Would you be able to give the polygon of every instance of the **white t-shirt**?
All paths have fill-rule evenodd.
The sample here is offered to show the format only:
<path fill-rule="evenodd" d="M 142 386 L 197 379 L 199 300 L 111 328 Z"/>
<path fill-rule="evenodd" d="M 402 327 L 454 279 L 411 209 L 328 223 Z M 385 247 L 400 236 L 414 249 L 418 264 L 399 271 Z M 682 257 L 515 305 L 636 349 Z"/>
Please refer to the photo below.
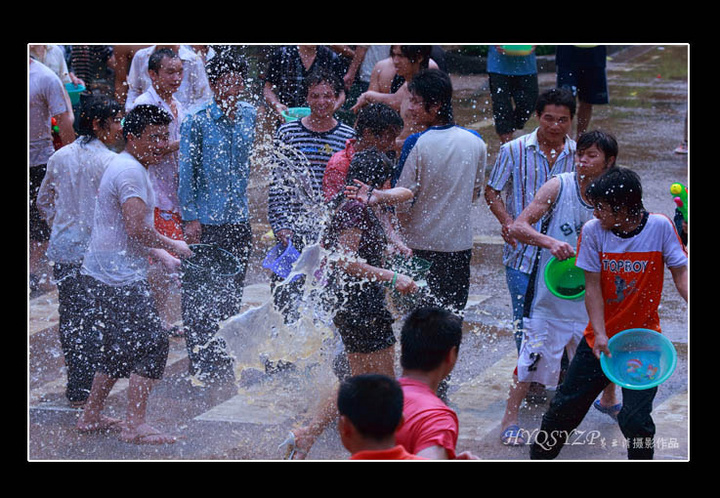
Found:
<path fill-rule="evenodd" d="M 140 198 L 146 205 L 145 217 L 148 224 L 153 227 L 153 213 L 155 205 L 155 195 L 150 182 L 147 169 L 128 152 L 123 151 L 109 164 L 101 180 L 96 204 L 93 229 L 88 249 L 83 262 L 82 273 L 91 276 L 108 285 L 120 286 L 129 284 L 147 277 L 149 249 L 130 238 L 126 231 L 122 213 L 122 205 L 130 198 Z"/>
<path fill-rule="evenodd" d="M 160 210 L 167 211 L 179 212 L 178 189 L 179 185 L 178 172 L 179 150 L 165 154 L 159 163 L 151 165 L 148 169 L 150 177 L 157 198 L 157 206 Z M 182 105 L 174 96 L 173 99 L 177 109 L 178 117 L 173 116 L 172 109 L 158 94 L 152 84 L 148 90 L 137 98 L 130 108 L 140 105 L 154 105 L 164 110 L 174 118 L 169 126 L 170 141 L 180 141 L 181 122 L 184 115 L 184 110 Z"/>
<path fill-rule="evenodd" d="M 94 220 L 94 212 L 99 184 L 108 164 L 118 155 L 106 147 L 101 140 L 94 138 L 87 143 L 81 138 L 61 148 L 50 157 L 47 164 L 47 170 L 38 194 L 37 205 L 52 228 L 47 253 L 48 258 L 55 262 L 66 263 L 77 263 L 82 261 L 89 242 Z"/>
<path fill-rule="evenodd" d="M 473 248 L 473 237 L 471 219 L 473 203 L 476 199 L 476 194 L 484 184 L 484 174 L 487 158 L 487 146 L 477 132 L 454 125 L 430 127 L 422 133 L 409 136 L 405 142 L 399 165 L 402 170 L 396 186 L 408 188 L 414 195 L 412 202 L 398 207 L 404 237 L 408 246 L 413 249 L 443 252 L 456 252 Z"/>
<path fill-rule="evenodd" d="M 28 93 L 29 97 L 29 167 L 47 164 L 48 158 L 55 152 L 51 131 L 51 118 L 68 111 L 69 109 L 65 95 L 65 90 L 59 78 L 53 71 L 37 61 L 31 61 L 29 65 Z"/>

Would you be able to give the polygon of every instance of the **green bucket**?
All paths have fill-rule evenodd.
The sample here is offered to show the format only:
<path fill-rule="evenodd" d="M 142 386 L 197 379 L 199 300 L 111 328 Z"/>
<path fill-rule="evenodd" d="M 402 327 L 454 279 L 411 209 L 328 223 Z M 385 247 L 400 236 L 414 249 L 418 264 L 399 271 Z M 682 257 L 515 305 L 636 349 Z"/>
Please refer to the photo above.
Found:
<path fill-rule="evenodd" d="M 75 105 L 79 103 L 80 99 L 80 94 L 85 91 L 86 87 L 82 85 L 76 85 L 72 82 L 64 84 L 69 95 L 71 102 L 71 104 Z"/>
<path fill-rule="evenodd" d="M 532 45 L 503 45 L 502 47 L 506 55 L 522 56 L 529 55 L 532 51 Z"/>
<path fill-rule="evenodd" d="M 292 108 L 288 108 L 288 110 L 281 113 L 287 122 L 296 121 L 294 120 L 300 119 L 309 115 L 311 111 L 309 107 L 294 107 Z"/>
<path fill-rule="evenodd" d="M 416 257 L 406 258 L 400 255 L 396 255 L 390 262 L 390 269 L 404 275 L 411 277 L 420 288 L 427 286 L 426 277 L 427 273 L 431 267 L 432 263 L 421 258 Z M 409 294 L 402 294 L 393 288 L 390 294 L 393 302 L 398 309 L 402 311 L 408 311 L 414 308 L 421 297 L 421 293 Z"/>
<path fill-rule="evenodd" d="M 552 294 L 562 299 L 571 300 L 575 300 L 583 298 L 585 293 L 585 280 L 584 271 L 580 268 L 576 266 L 576 258 L 572 257 L 561 261 L 552 256 L 548 261 L 545 267 L 544 277 L 546 285 Z"/>
<path fill-rule="evenodd" d="M 193 244 L 188 247 L 193 251 L 193 256 L 183 260 L 183 269 L 185 273 L 197 278 L 220 277 L 232 277 L 238 274 L 242 269 L 242 265 L 238 258 L 228 251 L 218 246 L 209 244 Z"/>

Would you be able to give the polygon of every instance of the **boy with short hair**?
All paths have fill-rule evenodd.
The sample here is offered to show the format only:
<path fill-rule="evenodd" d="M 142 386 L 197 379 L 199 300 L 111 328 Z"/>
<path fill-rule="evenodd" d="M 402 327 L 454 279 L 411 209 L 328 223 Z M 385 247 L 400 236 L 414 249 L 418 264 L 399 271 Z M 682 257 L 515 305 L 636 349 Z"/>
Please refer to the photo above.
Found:
<path fill-rule="evenodd" d="M 618 153 L 618 143 L 612 135 L 597 130 L 583 134 L 578 140 L 574 172 L 566 172 L 553 177 L 542 186 L 529 206 L 523 210 L 510 228 L 510 235 L 519 241 L 540 248 L 539 256 L 531 272 L 523 319 L 525 329 L 506 409 L 501 426 L 503 430 L 501 437 L 504 444 L 515 445 L 525 444 L 524 431 L 518 426 L 518 411 L 533 382 L 548 386 L 557 386 L 564 350 L 571 359 L 588 321 L 584 302 L 580 300 L 566 300 L 552 294 L 543 278 L 546 266 L 552 257 L 562 261 L 574 256 L 578 237 L 583 225 L 593 217 L 593 209 L 585 195 L 586 188 L 605 171 L 614 166 Z M 541 221 L 540 231 L 534 228 Z"/>
<path fill-rule="evenodd" d="M 410 453 L 395 441 L 395 433 L 402 420 L 403 392 L 397 381 L 389 377 L 378 374 L 364 374 L 348 378 L 341 384 L 338 391 L 337 402 L 339 414 L 338 429 L 343 445 L 351 454 L 350 460 L 425 460 Z"/>
<path fill-rule="evenodd" d="M 459 424 L 457 414 L 440 399 L 436 393 L 440 384 L 453 370 L 457 360 L 462 336 L 462 321 L 460 317 L 446 309 L 428 307 L 416 309 L 408 316 L 401 330 L 401 364 L 403 371 L 398 381 L 402 387 L 404 396 L 403 423 L 396 435 L 396 440 L 410 452 L 422 457 L 432 459 L 477 459 L 469 452 L 455 453 L 459 432 Z"/>
<path fill-rule="evenodd" d="M 585 270 L 586 293 L 585 298 L 589 322 L 566 376 L 542 422 L 540 433 L 555 436 L 554 444 L 536 441 L 530 449 L 531 459 L 552 459 L 558 455 L 569 434 L 579 425 L 596 397 L 610 382 L 603 372 L 599 362 L 601 353 L 609 355 L 608 339 L 621 331 L 632 328 L 645 328 L 661 332 L 658 310 L 661 301 L 665 265 L 669 270 L 678 291 L 686 302 L 688 298 L 687 253 L 671 220 L 664 215 L 649 213 L 643 207 L 641 183 L 638 174 L 626 168 L 616 167 L 607 171 L 588 188 L 587 195 L 594 207 L 595 218 L 585 224 L 580 237 L 576 264 Z M 655 387 L 643 390 L 623 389 L 623 407 L 617 417 L 622 433 L 628 441 L 628 459 L 653 459 L 655 427 L 651 415 L 653 400 L 657 391 Z"/>
<path fill-rule="evenodd" d="M 154 106 L 140 105 L 131 110 L 125 118 L 123 128 L 127 146 L 108 164 L 99 186 L 92 233 L 81 271 L 92 283 L 89 291 L 94 298 L 97 311 L 95 326 L 102 332 L 102 355 L 85 408 L 78 421 L 77 428 L 82 432 L 122 428 L 120 438 L 126 442 L 138 444 L 172 444 L 176 439 L 148 425 L 145 420 L 147 403 L 153 385 L 164 373 L 169 347 L 167 334 L 163 332 L 147 283 L 148 257 L 151 253 L 161 259 L 173 272 L 180 268 L 180 260 L 173 256 L 190 257 L 192 253 L 185 242 L 166 237 L 155 230 L 153 222 L 155 195 L 149 180 L 147 168 L 161 158 L 169 136 L 168 128 L 171 118 L 166 112 Z M 127 417 L 123 424 L 102 414 L 105 401 L 119 378 L 129 378 Z"/>

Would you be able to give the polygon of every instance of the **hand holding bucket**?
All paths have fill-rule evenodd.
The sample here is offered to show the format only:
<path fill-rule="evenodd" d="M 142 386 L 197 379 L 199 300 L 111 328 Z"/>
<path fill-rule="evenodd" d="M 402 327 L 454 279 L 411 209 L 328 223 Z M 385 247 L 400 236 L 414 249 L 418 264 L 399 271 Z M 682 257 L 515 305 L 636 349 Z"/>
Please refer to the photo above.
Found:
<path fill-rule="evenodd" d="M 560 260 L 552 256 L 548 261 L 545 267 L 544 276 L 545 282 L 549 290 L 556 296 L 562 299 L 571 300 L 577 300 L 583 298 L 585 293 L 585 280 L 584 271 L 580 268 L 576 266 L 576 257 Z"/>
<path fill-rule="evenodd" d="M 676 367 L 677 359 L 677 352 L 671 341 L 665 336 L 656 331 L 640 328 L 623 330 L 612 336 L 608 342 L 608 348 L 610 356 L 601 353 L 600 362 L 603 371 L 609 380 L 617 385 L 628 389 L 641 390 L 653 388 L 665 382 L 671 375 Z"/>

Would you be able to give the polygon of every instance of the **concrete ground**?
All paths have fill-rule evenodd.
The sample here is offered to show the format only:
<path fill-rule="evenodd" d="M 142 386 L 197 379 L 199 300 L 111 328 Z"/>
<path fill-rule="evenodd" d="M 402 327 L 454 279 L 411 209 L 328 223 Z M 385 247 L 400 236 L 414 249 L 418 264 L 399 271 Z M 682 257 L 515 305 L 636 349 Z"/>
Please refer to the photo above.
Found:
<path fill-rule="evenodd" d="M 302 369 L 243 379 L 238 385 L 220 389 L 199 386 L 187 375 L 187 359 L 183 338 L 173 338 L 166 375 L 151 394 L 148 422 L 181 437 L 173 446 L 139 446 L 122 443 L 113 434 L 78 434 L 74 427 L 79 411 L 69 407 L 64 397 L 64 365 L 57 335 L 57 307 L 55 291 L 28 300 L 27 461 L 279 461 L 284 455 L 278 447 L 296 420 L 327 387 L 327 378 Z M 466 329 L 458 365 L 452 376 L 448 403 L 458 412 L 461 427 L 459 449 L 472 451 L 486 461 L 520 461 L 529 459 L 527 447 L 505 447 L 499 442 L 500 424 L 515 358 L 510 307 L 501 261 L 502 242 L 496 222 L 483 202 L 473 208 L 476 235 L 473 255 L 471 294 L 466 317 Z M 687 70 L 687 46 L 641 46 L 614 53 L 608 64 L 611 104 L 596 107 L 591 127 L 601 127 L 616 133 L 621 149 L 619 164 L 636 169 L 642 176 L 647 209 L 672 216 L 673 206 L 668 190 L 672 181 L 689 181 L 689 157 L 672 153 L 683 135 L 683 125 L 689 97 Z M 659 389 L 654 411 L 658 437 L 656 460 L 689 460 L 689 308 L 678 296 L 668 275 L 660 311 L 664 330 L 678 349 L 679 359 L 675 374 Z M 624 440 L 617 426 L 608 416 L 592 410 L 581 424 L 576 439 L 560 453 L 563 460 L 625 461 Z M 486 75 L 453 75 L 458 123 L 480 130 L 488 143 L 491 166 L 499 147 L 492 126 Z M 256 245 L 244 299 L 244 309 L 261 309 L 269 300 L 268 276 L 259 263 L 273 242 L 264 237 L 268 229 L 262 213 L 263 176 L 256 173 L 251 186 L 258 203 L 253 226 Z M 313 448 L 308 458 L 319 461 L 348 459 L 334 426 L 330 426 Z M 107 403 L 107 414 L 122 417 L 125 408 L 127 383 L 119 382 Z M 529 430 L 538 428 L 546 405 L 523 406 L 520 422 Z M 267 341 L 269 332 L 257 326 L 248 340 Z M 541 89 L 554 85 L 554 74 L 540 74 Z M 532 120 L 524 131 L 533 130 Z"/>

